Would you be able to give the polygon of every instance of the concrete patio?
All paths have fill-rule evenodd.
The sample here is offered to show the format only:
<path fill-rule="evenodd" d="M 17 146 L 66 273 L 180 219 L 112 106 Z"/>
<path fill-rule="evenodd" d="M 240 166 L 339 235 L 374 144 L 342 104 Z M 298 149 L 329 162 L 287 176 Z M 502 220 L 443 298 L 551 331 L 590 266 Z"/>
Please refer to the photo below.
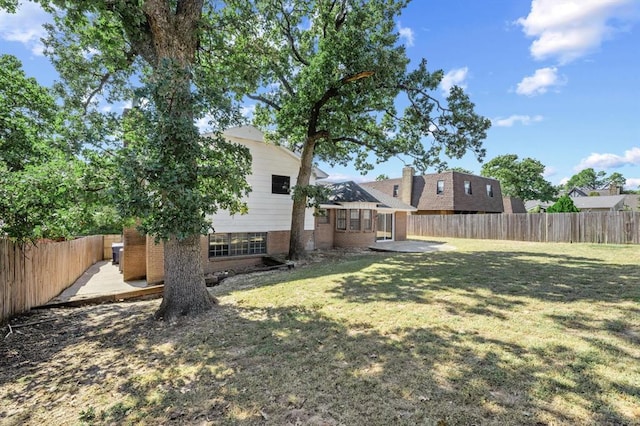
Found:
<path fill-rule="evenodd" d="M 111 261 L 106 260 L 95 263 L 88 269 L 69 287 L 57 296 L 48 302 L 45 306 L 76 305 L 114 301 L 162 293 L 163 285 L 155 285 L 149 286 L 145 280 L 129 281 L 125 282 L 119 270 L 118 265 L 111 264 Z"/>
<path fill-rule="evenodd" d="M 448 251 L 455 250 L 455 247 L 447 243 L 435 241 L 419 240 L 407 240 L 403 241 L 379 241 L 374 245 L 369 247 L 370 250 L 377 251 L 393 252 L 412 253 L 420 253 L 438 251 Z"/>

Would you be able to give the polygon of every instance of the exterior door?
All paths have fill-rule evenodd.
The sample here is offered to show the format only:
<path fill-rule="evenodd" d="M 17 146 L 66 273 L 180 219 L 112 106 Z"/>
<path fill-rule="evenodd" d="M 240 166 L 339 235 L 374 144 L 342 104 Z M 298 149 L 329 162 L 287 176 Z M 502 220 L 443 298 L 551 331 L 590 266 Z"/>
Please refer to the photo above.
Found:
<path fill-rule="evenodd" d="M 378 213 L 377 218 L 377 222 L 376 241 L 388 241 L 393 240 L 393 213 Z"/>

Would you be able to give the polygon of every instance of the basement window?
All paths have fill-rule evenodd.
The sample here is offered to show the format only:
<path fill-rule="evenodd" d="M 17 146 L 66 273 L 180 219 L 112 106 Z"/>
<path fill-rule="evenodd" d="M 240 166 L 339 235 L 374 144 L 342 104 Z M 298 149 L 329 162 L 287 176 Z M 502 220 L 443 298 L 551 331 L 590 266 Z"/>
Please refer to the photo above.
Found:
<path fill-rule="evenodd" d="M 257 233 L 218 233 L 209 235 L 209 258 L 259 254 L 267 254 L 267 233 L 261 232 Z"/>

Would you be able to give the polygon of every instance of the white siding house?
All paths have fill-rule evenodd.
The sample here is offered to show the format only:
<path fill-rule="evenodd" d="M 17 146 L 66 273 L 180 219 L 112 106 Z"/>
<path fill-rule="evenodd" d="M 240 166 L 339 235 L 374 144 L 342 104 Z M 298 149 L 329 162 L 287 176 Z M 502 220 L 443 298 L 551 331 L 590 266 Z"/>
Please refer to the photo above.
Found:
<path fill-rule="evenodd" d="M 296 185 L 300 164 L 299 156 L 283 147 L 265 142 L 263 133 L 255 127 L 249 126 L 244 126 L 227 130 L 223 134 L 227 140 L 246 146 L 250 151 L 252 158 L 252 164 L 251 175 L 247 176 L 247 181 L 251 185 L 252 191 L 245 200 L 248 207 L 248 214 L 242 215 L 238 214 L 232 215 L 225 211 L 220 211 L 211 217 L 215 232 L 254 232 L 289 231 L 291 226 L 291 215 L 293 202 L 291 193 L 273 193 L 273 187 L 274 179 L 289 178 L 289 189 Z M 307 209 L 305 219 L 305 230 L 314 231 L 314 222 L 313 209 Z M 324 172 L 314 168 L 310 184 L 314 184 L 316 180 L 328 177 Z"/>
<path fill-rule="evenodd" d="M 264 256 L 280 255 L 288 252 L 293 200 L 289 190 L 295 186 L 300 165 L 300 159 L 296 154 L 282 147 L 267 143 L 259 130 L 249 125 L 228 130 L 222 134 L 227 140 L 246 146 L 250 151 L 252 158 L 252 170 L 247 180 L 252 190 L 246 198 L 248 213 L 244 215 L 231 215 L 226 211 L 221 210 L 211 217 L 214 232 L 201 238 L 201 255 L 205 274 L 222 271 L 241 270 L 262 264 Z M 156 244 L 151 237 L 144 238 L 133 228 L 124 229 L 124 256 L 128 259 L 123 266 L 124 279 L 137 279 L 146 277 L 148 283 L 160 283 L 164 278 L 164 249 L 162 244 Z M 306 249 L 315 249 L 314 229 L 315 219 L 312 209 L 307 209 L 305 220 Z M 323 172 L 314 168 L 311 183 L 328 176 Z"/>

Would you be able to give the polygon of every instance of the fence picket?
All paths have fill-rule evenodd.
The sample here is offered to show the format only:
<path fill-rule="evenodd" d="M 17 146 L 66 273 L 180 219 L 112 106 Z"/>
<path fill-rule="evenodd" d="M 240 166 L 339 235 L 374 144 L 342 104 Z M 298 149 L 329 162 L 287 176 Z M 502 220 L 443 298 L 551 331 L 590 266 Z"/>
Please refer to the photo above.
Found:
<path fill-rule="evenodd" d="M 640 212 L 621 211 L 617 212 L 594 212 L 539 214 L 495 214 L 473 215 L 412 215 L 407 218 L 407 236 L 421 236 L 528 241 L 535 242 L 561 242 L 619 244 L 640 244 Z"/>
<path fill-rule="evenodd" d="M 44 304 L 72 284 L 90 266 L 103 258 L 103 236 L 99 235 L 62 242 L 41 242 L 36 245 L 26 244 L 22 247 L 4 238 L 0 238 L 0 323 L 14 315 L 28 311 L 32 307 Z"/>

